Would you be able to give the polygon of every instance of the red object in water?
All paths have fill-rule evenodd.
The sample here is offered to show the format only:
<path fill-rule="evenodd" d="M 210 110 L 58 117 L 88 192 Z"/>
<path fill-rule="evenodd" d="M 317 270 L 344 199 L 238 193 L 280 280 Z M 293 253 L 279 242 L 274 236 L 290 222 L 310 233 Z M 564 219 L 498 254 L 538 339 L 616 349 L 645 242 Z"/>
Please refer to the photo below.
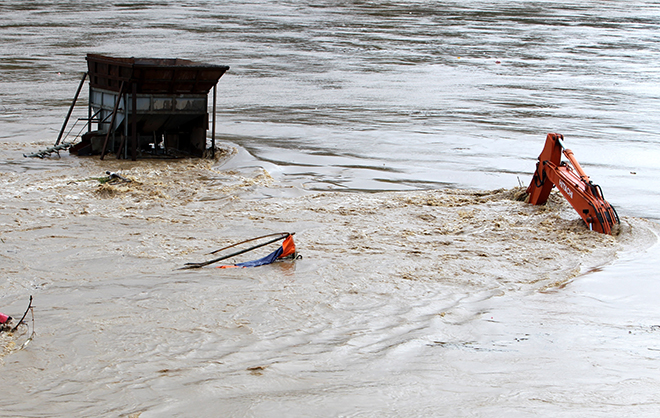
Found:
<path fill-rule="evenodd" d="M 7 322 L 10 318 L 10 317 L 2 313 L 0 313 L 0 324 L 3 324 Z"/>
<path fill-rule="evenodd" d="M 532 180 L 527 190 L 529 203 L 536 205 L 541 205 L 545 204 L 553 187 L 557 187 L 558 189 L 583 219 L 590 229 L 610 235 L 614 226 L 620 222 L 619 218 L 615 210 L 604 198 L 601 188 L 590 180 L 574 156 L 571 150 L 565 148 L 563 142 L 563 136 L 555 133 L 548 133 L 545 146 L 539 157 L 536 170 Z M 561 161 L 562 154 L 569 160 L 571 164 Z"/>
<path fill-rule="evenodd" d="M 284 258 L 293 254 L 295 254 L 296 250 L 295 244 L 293 240 L 293 236 L 289 235 L 284 241 L 282 245 L 282 250 L 283 250 L 282 254 L 279 255 L 278 258 Z"/>
<path fill-rule="evenodd" d="M 226 268 L 247 267 L 255 267 L 273 263 L 278 259 L 293 255 L 295 256 L 296 250 L 295 244 L 293 240 L 293 234 L 288 234 L 281 247 L 270 254 L 257 260 L 250 261 L 242 263 L 238 263 L 233 265 L 225 265 L 215 267 L 224 269 Z"/>

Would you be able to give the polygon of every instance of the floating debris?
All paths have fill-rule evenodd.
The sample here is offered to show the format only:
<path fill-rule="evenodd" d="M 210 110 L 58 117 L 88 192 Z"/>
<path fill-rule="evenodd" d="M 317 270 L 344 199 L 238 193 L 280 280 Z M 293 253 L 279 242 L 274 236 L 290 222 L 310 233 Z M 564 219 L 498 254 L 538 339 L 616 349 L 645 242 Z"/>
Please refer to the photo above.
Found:
<path fill-rule="evenodd" d="M 12 317 L 4 314 L 0 312 L 0 332 L 7 331 L 11 328 L 10 324 L 12 320 Z"/>
<path fill-rule="evenodd" d="M 114 181 L 112 180 L 125 182 L 126 183 L 131 182 L 133 181 L 129 179 L 124 177 L 117 173 L 106 171 L 106 173 L 109 177 L 107 182 L 111 182 Z"/>
<path fill-rule="evenodd" d="M 52 147 L 29 154 L 23 154 L 25 158 L 32 157 L 40 158 L 42 159 L 55 153 L 60 157 L 59 151 L 66 150 L 70 149 L 74 144 L 66 142 Z"/>
<path fill-rule="evenodd" d="M 13 317 L 0 313 L 0 358 L 12 352 L 21 350 L 27 347 L 33 339 L 35 335 L 34 326 L 33 297 L 30 296 L 29 304 L 25 312 L 19 321 L 12 328 L 12 323 Z M 32 331 L 26 341 L 22 343 L 20 347 L 16 348 L 17 344 L 16 345 L 14 334 L 24 322 L 24 321 L 29 311 L 32 316 Z"/>
<path fill-rule="evenodd" d="M 295 245 L 293 238 L 294 233 L 283 232 L 283 233 L 270 234 L 259 237 L 253 238 L 234 244 L 222 248 L 209 253 L 212 254 L 249 242 L 273 236 L 278 236 L 268 241 L 253 246 L 209 261 L 196 263 L 188 263 L 181 269 L 188 269 L 199 268 L 239 255 L 265 246 L 280 240 L 284 240 L 283 244 L 276 250 L 265 257 L 255 260 L 236 264 L 219 266 L 219 268 L 250 267 L 255 267 L 273 263 L 279 259 L 290 258 L 296 258 L 297 256 Z"/>

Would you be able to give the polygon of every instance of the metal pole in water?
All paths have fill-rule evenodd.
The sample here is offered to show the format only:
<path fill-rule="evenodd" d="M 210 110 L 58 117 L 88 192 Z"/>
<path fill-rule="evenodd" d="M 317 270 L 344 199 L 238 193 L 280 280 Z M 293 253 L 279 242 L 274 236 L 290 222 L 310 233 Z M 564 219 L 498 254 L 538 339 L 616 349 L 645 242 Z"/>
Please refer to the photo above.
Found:
<path fill-rule="evenodd" d="M 115 129 L 113 129 L 116 116 L 120 102 L 122 92 L 124 88 L 124 81 L 122 81 L 118 95 L 115 102 L 111 116 L 110 127 L 109 126 L 103 145 L 103 147 L 100 158 L 102 161 L 106 153 L 106 150 L 110 134 Z"/>
<path fill-rule="evenodd" d="M 134 82 L 132 86 L 132 136 L 131 153 L 132 161 L 136 161 L 137 155 L 137 142 L 138 144 L 137 137 L 137 83 Z"/>
<path fill-rule="evenodd" d="M 85 72 L 82 77 L 72 103 L 65 119 L 56 141 L 55 146 L 59 145 L 67 125 L 78 97 L 84 84 L 84 82 L 87 76 L 87 72 Z"/>
<path fill-rule="evenodd" d="M 216 97 L 217 83 L 213 88 L 213 108 L 212 113 L 213 111 L 212 136 L 212 149 L 211 154 L 212 158 L 215 158 L 215 142 L 216 120 Z"/>
<path fill-rule="evenodd" d="M 92 131 L 92 121 L 93 117 L 92 100 L 92 87 L 90 82 L 88 90 L 89 99 L 88 100 L 88 133 Z M 91 82 L 91 77 L 90 76 L 90 80 Z"/>

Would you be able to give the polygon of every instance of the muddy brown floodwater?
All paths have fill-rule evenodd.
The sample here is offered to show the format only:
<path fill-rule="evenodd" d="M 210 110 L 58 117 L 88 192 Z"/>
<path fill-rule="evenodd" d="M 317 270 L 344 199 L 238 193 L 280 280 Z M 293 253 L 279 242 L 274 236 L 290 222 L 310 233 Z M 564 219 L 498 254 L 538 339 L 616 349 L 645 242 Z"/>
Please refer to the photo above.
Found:
<path fill-rule="evenodd" d="M 19 318 L 33 295 L 34 315 L 13 334 L 0 334 L 0 417 L 417 417 L 656 417 L 660 408 L 660 290 L 658 224 L 660 217 L 660 126 L 657 111 L 660 94 L 660 5 L 657 0 L 522 1 L 202 1 L 170 0 L 123 2 L 1 0 L 0 13 L 0 312 Z M 216 161 L 121 161 L 63 156 L 40 160 L 22 156 L 54 145 L 90 53 L 122 57 L 180 58 L 231 67 L 218 84 L 216 139 L 226 152 Z M 622 219 L 621 231 L 610 237 L 587 231 L 564 200 L 555 196 L 547 207 L 532 207 L 519 200 L 549 132 L 560 133 L 594 183 L 600 185 Z M 178 269 L 187 263 L 208 260 L 210 251 L 252 237 L 283 231 L 294 232 L 301 259 L 250 269 Z M 86 131 L 88 88 L 83 88 L 67 129 L 67 141 Z M 118 172 L 131 183 L 102 184 L 106 171 Z M 227 261 L 241 262 L 262 256 L 274 248 L 262 248 Z"/>
<path fill-rule="evenodd" d="M 552 332 L 521 331 L 518 320 L 543 305 L 537 299 L 547 293 L 565 302 L 558 292 L 575 278 L 612 262 L 619 253 L 651 247 L 657 240 L 657 226 L 649 221 L 623 216 L 621 227 L 613 237 L 589 231 L 562 198 L 555 194 L 546 207 L 533 207 L 522 201 L 525 189 L 459 190 L 360 193 L 306 192 L 278 183 L 263 168 L 240 172 L 222 167 L 236 152 L 227 147 L 217 161 L 197 160 L 130 162 L 89 158 L 39 171 L 0 174 L 0 231 L 5 312 L 24 310 L 23 294 L 34 294 L 36 334 L 28 349 L 19 349 L 34 327 L 30 322 L 15 333 L 1 336 L 4 399 L 0 401 L 5 416 L 31 415 L 41 409 L 53 415 L 93 416 L 209 416 L 220 404 L 225 415 L 257 416 L 273 410 L 277 416 L 304 416 L 311 406 L 325 409 L 324 416 L 375 414 L 412 416 L 430 413 L 438 403 L 427 391 L 453 390 L 510 400 L 511 389 L 507 384 L 488 382 L 474 364 L 462 370 L 456 365 L 483 361 L 499 352 L 509 355 L 512 343 L 547 339 Z M 208 261 L 210 251 L 250 237 L 278 231 L 294 232 L 301 259 L 252 269 L 219 270 L 211 266 L 196 270 L 178 270 L 187 262 Z M 533 366 L 538 346 L 502 360 L 500 371 L 515 380 L 520 362 Z M 552 372 L 540 378 L 539 393 L 562 393 L 573 389 L 541 388 L 554 378 Z M 106 171 L 118 172 L 131 182 L 104 182 Z M 265 248 L 227 261 L 246 261 L 273 250 Z M 466 394 L 441 401 L 458 411 Z M 544 411 L 564 410 L 563 403 L 550 403 Z M 29 404 L 10 401 L 29 393 Z M 270 192 L 289 197 L 255 199 Z M 467 353 L 458 360 L 446 356 L 457 351 Z M 491 332 L 490 327 L 504 324 L 507 331 Z M 470 407 L 489 411 L 478 402 Z"/>

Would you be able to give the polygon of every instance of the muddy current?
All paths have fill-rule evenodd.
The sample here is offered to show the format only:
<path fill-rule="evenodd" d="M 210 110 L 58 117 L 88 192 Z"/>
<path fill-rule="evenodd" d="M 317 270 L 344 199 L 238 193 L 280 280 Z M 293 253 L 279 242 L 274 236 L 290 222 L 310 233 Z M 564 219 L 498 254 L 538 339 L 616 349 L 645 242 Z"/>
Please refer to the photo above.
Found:
<path fill-rule="evenodd" d="M 655 417 L 660 407 L 660 317 L 659 298 L 660 140 L 659 4 L 655 0 L 525 1 L 186 1 L 92 2 L 88 0 L 36 1 L 2 0 L 0 10 L 0 312 L 25 321 L 15 332 L 0 332 L 0 417 L 530 417 Z M 220 147 L 217 160 L 123 160 L 74 157 L 65 152 L 42 160 L 22 156 L 54 145 L 85 67 L 88 52 L 119 57 L 178 58 L 231 67 L 218 84 L 216 140 Z M 542 208 L 527 205 L 523 197 L 547 134 L 562 133 L 566 144 L 620 215 L 621 225 L 612 236 L 589 232 L 573 209 L 556 193 Z M 293 233 L 300 258 L 249 269 L 180 269 L 188 263 L 214 259 L 210 252 L 249 238 L 281 232 Z M 67 141 L 86 131 L 88 88 L 84 86 L 63 139 Z M 275 243 L 221 262 L 234 263 L 259 258 L 278 247 Z M 130 181 L 109 180 L 107 172 L 115 172 Z"/>
<path fill-rule="evenodd" d="M 554 373 L 543 373 L 523 388 L 518 381 L 534 375 L 519 366 L 537 368 L 537 355 L 562 357 L 561 364 L 583 363 L 543 348 L 563 338 L 565 324 L 552 324 L 565 302 L 565 287 L 576 278 L 607 265 L 620 254 L 649 248 L 658 240 L 656 223 L 626 216 L 613 236 L 590 232 L 560 195 L 553 195 L 548 204 L 538 208 L 524 202 L 524 188 L 488 190 L 444 190 L 362 193 L 291 191 L 262 168 L 240 172 L 222 167 L 237 151 L 227 146 L 216 161 L 196 160 L 134 162 L 85 158 L 65 167 L 20 174 L 1 173 L 0 237 L 2 241 L 3 309 L 21 313 L 27 293 L 34 295 L 34 321 L 2 336 L 3 416 L 36 416 L 35 404 L 52 415 L 106 416 L 214 416 L 219 407 L 223 416 L 307 416 L 312 410 L 323 416 L 450 416 L 434 411 L 439 403 L 461 414 L 504 407 L 513 411 L 533 405 L 548 413 L 571 409 L 551 397 L 572 397 L 572 384 L 555 382 Z M 280 231 L 293 233 L 300 258 L 255 268 L 226 270 L 210 267 L 181 271 L 185 263 L 211 260 L 211 251 L 251 237 Z M 274 249 L 267 247 L 226 260 L 233 263 L 256 258 Z M 120 173 L 125 180 L 108 181 L 106 171 Z M 270 193 L 288 195 L 275 199 L 254 197 Z M 550 312 L 529 314 L 550 303 Z M 466 397 L 472 405 L 463 410 Z"/>

